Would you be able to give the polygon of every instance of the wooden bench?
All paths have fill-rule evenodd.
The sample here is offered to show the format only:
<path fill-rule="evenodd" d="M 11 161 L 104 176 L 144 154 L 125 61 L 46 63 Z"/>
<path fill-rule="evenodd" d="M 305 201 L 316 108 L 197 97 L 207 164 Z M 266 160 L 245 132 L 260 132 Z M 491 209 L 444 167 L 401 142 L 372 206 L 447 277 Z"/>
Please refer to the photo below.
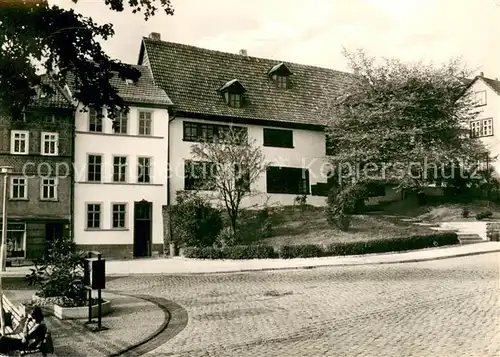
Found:
<path fill-rule="evenodd" d="M 18 308 L 13 305 L 4 294 L 2 297 L 4 310 L 8 313 L 10 313 L 11 319 L 9 326 L 7 326 L 7 320 L 6 322 L 5 331 L 7 336 L 21 339 L 25 322 L 26 320 L 26 316 L 20 312 Z M 18 351 L 16 356 L 23 356 L 32 354 L 39 353 L 44 357 L 48 356 L 42 347 L 50 336 L 50 333 L 47 328 L 45 337 L 39 347 L 33 349 Z"/>

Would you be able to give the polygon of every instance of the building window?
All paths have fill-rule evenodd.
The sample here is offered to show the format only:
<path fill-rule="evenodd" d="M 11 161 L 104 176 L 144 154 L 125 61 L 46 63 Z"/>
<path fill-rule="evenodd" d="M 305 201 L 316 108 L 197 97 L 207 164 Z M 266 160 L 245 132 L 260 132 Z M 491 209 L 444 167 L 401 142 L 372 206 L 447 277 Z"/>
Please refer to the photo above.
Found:
<path fill-rule="evenodd" d="M 151 181 L 151 158 L 147 157 L 139 157 L 138 160 L 138 182 L 141 183 L 150 183 Z"/>
<path fill-rule="evenodd" d="M 127 168 L 127 158 L 125 157 L 120 156 L 116 156 L 114 157 L 113 158 L 113 181 L 116 182 L 126 182 Z"/>
<path fill-rule="evenodd" d="M 183 141 L 202 142 L 213 142 L 215 138 L 223 136 L 228 133 L 231 129 L 234 130 L 236 139 L 238 140 L 237 144 L 243 143 L 247 138 L 248 129 L 245 127 L 224 125 L 208 124 L 195 122 L 191 122 L 183 121 L 183 134 L 184 132 Z"/>
<path fill-rule="evenodd" d="M 103 130 L 103 119 L 102 115 L 98 115 L 98 113 L 95 109 L 91 108 L 90 110 L 89 108 L 89 131 L 92 132 L 102 132 Z"/>
<path fill-rule="evenodd" d="M 122 228 L 126 228 L 126 204 L 124 203 L 120 203 L 118 204 L 113 204 L 112 207 L 112 228 L 117 229 Z"/>
<path fill-rule="evenodd" d="M 288 76 L 278 75 L 275 78 L 275 82 L 277 87 L 282 89 L 286 89 L 288 86 Z"/>
<path fill-rule="evenodd" d="M 493 121 L 492 117 L 487 119 L 483 119 L 471 121 L 470 125 L 471 135 L 473 137 L 481 137 L 492 136 L 493 134 Z"/>
<path fill-rule="evenodd" d="M 58 179 L 56 178 L 42 178 L 41 181 L 41 187 L 40 198 L 43 200 L 57 200 L 58 196 L 57 193 L 58 183 Z"/>
<path fill-rule="evenodd" d="M 102 155 L 89 155 L 88 158 L 88 178 L 87 176 L 88 181 L 92 181 L 99 182 L 101 181 L 102 159 Z"/>
<path fill-rule="evenodd" d="M 15 257 L 17 258 L 25 256 L 25 247 L 26 227 L 25 223 L 20 223 L 8 222 L 6 231 L 7 237 L 6 241 L 7 245 L 7 257 Z M 0 223 L 0 232 L 2 229 L 2 223 Z"/>
<path fill-rule="evenodd" d="M 271 166 L 267 168 L 266 177 L 267 193 L 284 194 L 309 194 L 309 173 L 308 169 L 284 167 L 273 167 Z"/>
<path fill-rule="evenodd" d="M 117 116 L 113 124 L 113 127 L 114 133 L 119 134 L 127 134 L 128 124 L 128 114 L 121 111 L 119 112 L 118 112 Z"/>
<path fill-rule="evenodd" d="M 241 94 L 237 93 L 228 92 L 228 105 L 232 107 L 239 108 L 241 107 Z"/>
<path fill-rule="evenodd" d="M 483 91 L 479 91 L 474 93 L 475 101 L 475 105 L 478 106 L 485 106 L 487 103 L 486 96 L 486 92 L 484 89 Z"/>
<path fill-rule="evenodd" d="M 140 111 L 139 114 L 139 135 L 143 135 L 148 136 L 152 135 L 152 112 Z"/>
<path fill-rule="evenodd" d="M 41 137 L 42 155 L 54 156 L 58 155 L 58 133 L 56 133 L 42 132 Z"/>
<path fill-rule="evenodd" d="M 87 229 L 100 229 L 101 227 L 101 204 L 87 204 L 87 220 L 86 225 Z"/>
<path fill-rule="evenodd" d="M 293 131 L 291 130 L 276 129 L 264 128 L 263 132 L 264 136 L 264 146 L 273 147 L 289 148 L 293 148 Z"/>
<path fill-rule="evenodd" d="M 184 190 L 202 190 L 211 191 L 215 189 L 216 167 L 214 163 L 195 161 L 186 161 L 184 167 Z"/>
<path fill-rule="evenodd" d="M 28 198 L 27 193 L 28 188 L 27 185 L 27 179 L 24 177 L 11 177 L 11 179 L 10 198 L 16 200 L 21 200 L 26 199 Z"/>
<path fill-rule="evenodd" d="M 12 130 L 11 133 L 11 154 L 28 154 L 29 152 L 29 131 L 24 131 Z"/>

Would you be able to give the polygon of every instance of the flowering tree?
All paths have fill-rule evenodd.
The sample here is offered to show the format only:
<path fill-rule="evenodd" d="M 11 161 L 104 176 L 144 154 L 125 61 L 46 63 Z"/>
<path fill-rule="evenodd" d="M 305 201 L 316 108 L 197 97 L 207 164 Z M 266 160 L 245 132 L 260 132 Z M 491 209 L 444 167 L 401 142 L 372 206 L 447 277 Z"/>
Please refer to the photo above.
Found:
<path fill-rule="evenodd" d="M 360 51 L 353 53 L 345 51 L 345 55 L 356 77 L 342 95 L 331 103 L 327 128 L 331 164 L 336 172 L 336 189 L 353 192 L 351 186 L 369 182 L 395 182 L 398 188 L 418 189 L 425 183 L 430 183 L 446 179 L 444 174 L 450 166 L 460 163 L 475 161 L 484 151 L 479 142 L 468 134 L 468 123 L 477 116 L 472 96 L 467 92 L 467 73 L 456 60 L 440 67 L 421 64 L 407 64 L 395 59 L 387 59 L 377 62 Z M 366 193 L 366 190 L 354 190 L 354 192 Z"/>
<path fill-rule="evenodd" d="M 243 199 L 253 194 L 251 187 L 265 170 L 264 157 L 260 149 L 254 139 L 248 138 L 247 131 L 234 129 L 230 126 L 229 130 L 224 131 L 220 131 L 214 136 L 192 146 L 191 151 L 194 158 L 203 162 L 210 163 L 211 173 L 206 173 L 207 179 L 198 188 L 201 190 L 209 189 L 214 191 L 216 196 L 224 205 L 231 222 L 232 232 L 236 232 L 238 214 L 240 213 L 240 207 Z"/>

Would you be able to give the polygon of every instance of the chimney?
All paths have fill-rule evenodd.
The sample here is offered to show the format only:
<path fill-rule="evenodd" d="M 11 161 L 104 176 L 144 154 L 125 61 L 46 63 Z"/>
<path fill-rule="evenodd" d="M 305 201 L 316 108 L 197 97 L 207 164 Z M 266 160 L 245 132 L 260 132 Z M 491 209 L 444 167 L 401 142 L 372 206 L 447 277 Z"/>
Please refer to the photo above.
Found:
<path fill-rule="evenodd" d="M 149 36 L 149 38 L 155 40 L 159 40 L 157 41 L 161 40 L 161 34 L 156 32 L 151 32 Z"/>
<path fill-rule="evenodd" d="M 241 49 L 239 52 L 240 55 L 247 57 L 248 55 L 247 50 L 245 49 Z"/>
<path fill-rule="evenodd" d="M 483 77 L 484 77 L 484 72 L 480 72 L 480 76 Z"/>

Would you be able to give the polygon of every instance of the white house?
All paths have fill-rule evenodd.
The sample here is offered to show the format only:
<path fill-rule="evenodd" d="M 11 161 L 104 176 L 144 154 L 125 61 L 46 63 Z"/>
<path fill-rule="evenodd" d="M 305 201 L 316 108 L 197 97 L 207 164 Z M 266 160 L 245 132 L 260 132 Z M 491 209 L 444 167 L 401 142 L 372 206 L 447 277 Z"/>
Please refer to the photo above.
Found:
<path fill-rule="evenodd" d="M 148 67 L 136 66 L 143 73 L 137 83 L 122 81 L 115 77 L 112 84 L 118 87 L 120 94 L 130 107 L 130 113 L 121 115 L 115 127 L 104 111 L 104 118 L 100 119 L 94 110 L 83 112 L 78 110 L 76 116 L 75 153 L 74 168 L 75 172 L 74 193 L 74 239 L 78 247 L 85 250 L 98 250 L 108 257 L 120 258 L 150 256 L 163 252 L 163 231 L 162 208 L 167 202 L 166 160 L 169 130 L 169 108 L 172 103 L 164 91 L 154 85 L 152 76 Z"/>
<path fill-rule="evenodd" d="M 197 179 L 190 176 L 191 168 L 203 163 L 194 162 L 190 151 L 193 143 L 215 135 L 229 126 L 245 128 L 249 137 L 255 139 L 261 147 L 268 166 L 266 171 L 250 190 L 261 194 L 251 196 L 243 202 L 243 206 L 260 205 L 269 197 L 268 205 L 277 202 L 290 206 L 298 195 L 307 194 L 307 203 L 318 206 L 325 205 L 326 198 L 321 186 L 328 181 L 324 171 L 327 166 L 324 124 L 328 116 L 329 104 L 352 79 L 352 74 L 328 69 L 248 56 L 244 50 L 239 54 L 225 53 L 186 45 L 162 41 L 159 34 L 153 32 L 149 38 L 143 38 L 138 64 L 150 67 L 156 84 L 164 89 L 174 104 L 174 114 L 171 118 L 169 161 L 171 168 L 168 186 L 171 203 L 175 203 L 176 191 L 191 190 Z"/>
<path fill-rule="evenodd" d="M 468 89 L 473 92 L 477 104 L 475 109 L 479 112 L 475 120 L 470 122 L 470 126 L 471 134 L 479 138 L 485 147 L 490 153 L 489 155 L 491 160 L 490 164 L 495 170 L 497 174 L 500 174 L 500 134 L 499 130 L 500 126 L 500 81 L 496 79 L 485 78 L 482 72 L 481 75 L 474 78 L 470 84 Z"/>

